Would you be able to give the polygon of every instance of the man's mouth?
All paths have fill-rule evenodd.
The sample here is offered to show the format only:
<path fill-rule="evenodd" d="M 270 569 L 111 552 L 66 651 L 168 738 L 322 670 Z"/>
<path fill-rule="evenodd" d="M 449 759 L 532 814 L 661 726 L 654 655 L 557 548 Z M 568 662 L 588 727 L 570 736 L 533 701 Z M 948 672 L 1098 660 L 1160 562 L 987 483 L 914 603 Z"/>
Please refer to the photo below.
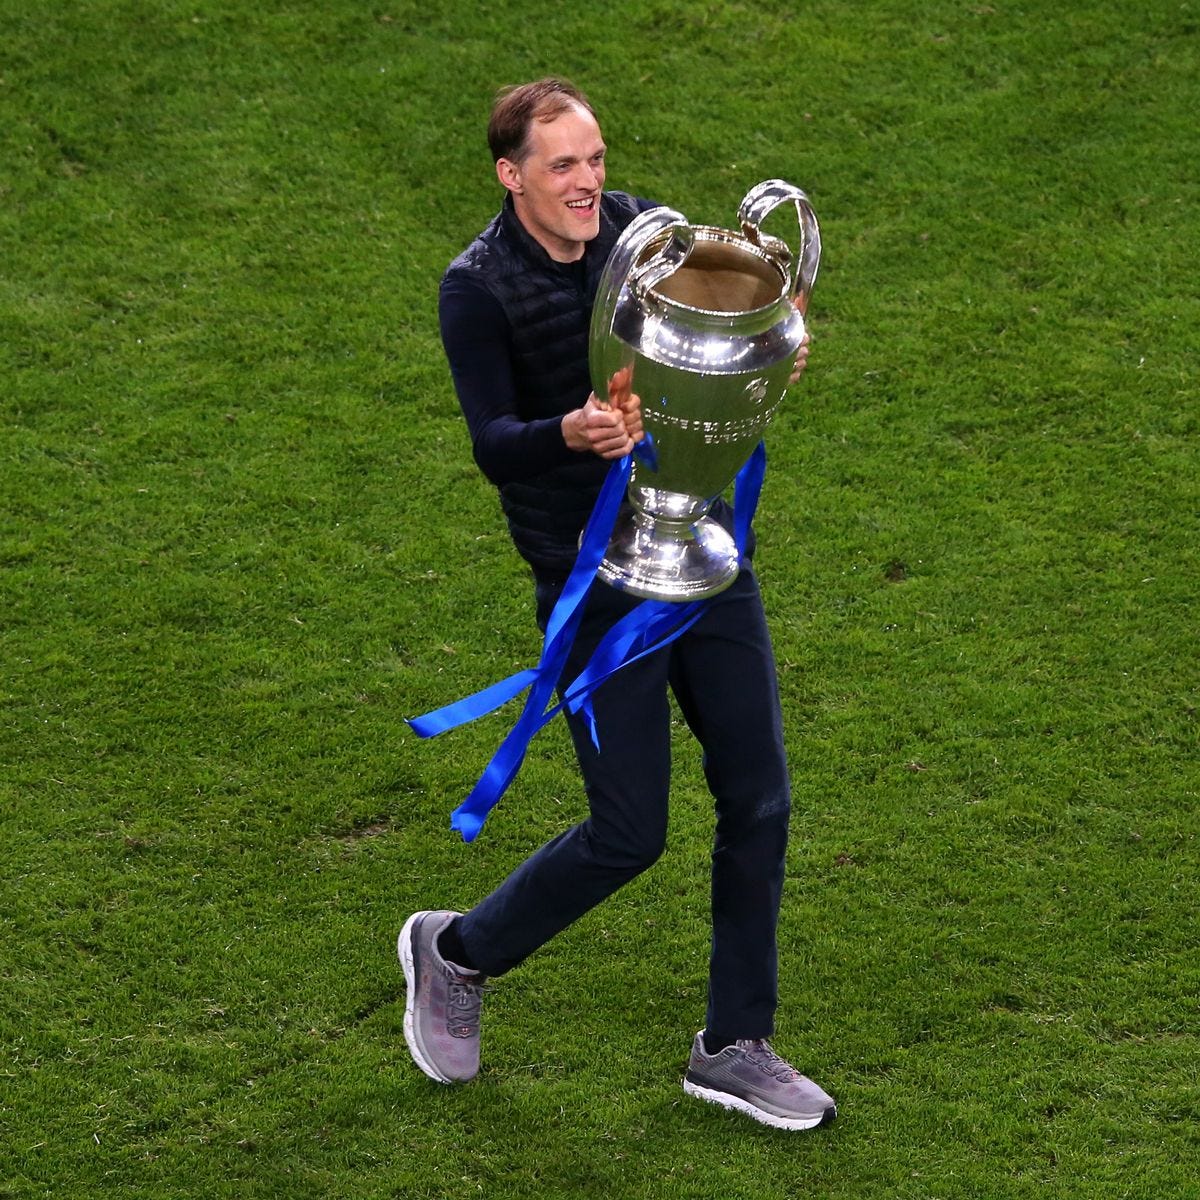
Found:
<path fill-rule="evenodd" d="M 592 196 L 581 200 L 568 201 L 567 206 L 575 210 L 590 212 L 595 206 L 596 197 Z"/>

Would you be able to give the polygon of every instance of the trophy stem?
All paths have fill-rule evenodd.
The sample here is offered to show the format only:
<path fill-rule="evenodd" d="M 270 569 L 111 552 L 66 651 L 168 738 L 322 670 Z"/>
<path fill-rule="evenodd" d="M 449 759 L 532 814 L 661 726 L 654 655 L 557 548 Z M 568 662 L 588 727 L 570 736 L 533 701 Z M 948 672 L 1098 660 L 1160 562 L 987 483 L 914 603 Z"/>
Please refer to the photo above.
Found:
<path fill-rule="evenodd" d="M 650 514 L 635 507 L 618 518 L 607 552 L 598 569 L 598 576 L 609 585 L 641 598 L 670 601 L 692 601 L 717 594 L 732 584 L 738 573 L 738 556 L 734 540 L 725 529 L 705 514 L 693 519 L 676 519 Z"/>

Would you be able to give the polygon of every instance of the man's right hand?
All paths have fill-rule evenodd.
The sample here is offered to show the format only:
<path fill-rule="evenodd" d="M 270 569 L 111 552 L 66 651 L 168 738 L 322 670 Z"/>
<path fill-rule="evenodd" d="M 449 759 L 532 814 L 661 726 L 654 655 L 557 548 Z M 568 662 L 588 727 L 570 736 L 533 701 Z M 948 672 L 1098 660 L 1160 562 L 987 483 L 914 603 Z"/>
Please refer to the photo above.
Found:
<path fill-rule="evenodd" d="M 631 452 L 634 446 L 643 436 L 639 398 L 630 391 L 632 369 L 627 367 L 615 373 L 609 385 L 609 403 L 601 404 L 593 392 L 583 407 L 566 414 L 562 420 L 563 436 L 568 448 L 580 452 L 592 452 L 605 459 L 617 459 Z"/>

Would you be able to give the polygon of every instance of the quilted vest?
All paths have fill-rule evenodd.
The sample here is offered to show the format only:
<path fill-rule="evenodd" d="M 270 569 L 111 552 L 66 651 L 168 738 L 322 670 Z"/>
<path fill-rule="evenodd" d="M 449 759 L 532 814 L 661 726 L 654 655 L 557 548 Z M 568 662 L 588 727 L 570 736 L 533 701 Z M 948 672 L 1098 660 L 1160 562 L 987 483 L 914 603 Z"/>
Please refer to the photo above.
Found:
<path fill-rule="evenodd" d="M 496 298 L 507 315 L 520 416 L 528 420 L 560 416 L 583 405 L 591 390 L 588 356 L 590 318 L 600 274 L 622 230 L 649 204 L 621 192 L 602 193 L 600 233 L 587 244 L 581 261 L 568 264 L 554 262 L 522 226 L 507 197 L 504 209 L 466 250 L 448 266 L 446 274 L 466 272 Z M 571 461 L 523 481 L 506 483 L 499 489 L 502 507 L 517 549 L 534 568 L 554 573 L 569 571 L 576 557 L 579 535 L 595 502 L 609 464 L 595 455 L 580 453 Z"/>

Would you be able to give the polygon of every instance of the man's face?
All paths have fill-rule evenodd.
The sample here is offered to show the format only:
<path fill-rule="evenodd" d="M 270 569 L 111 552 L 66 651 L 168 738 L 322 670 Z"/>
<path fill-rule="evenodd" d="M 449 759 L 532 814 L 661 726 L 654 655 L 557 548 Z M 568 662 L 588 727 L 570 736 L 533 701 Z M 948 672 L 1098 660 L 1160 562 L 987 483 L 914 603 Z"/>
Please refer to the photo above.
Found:
<path fill-rule="evenodd" d="M 500 181 L 513 193 L 516 212 L 525 228 L 557 262 L 577 261 L 584 254 L 585 244 L 599 233 L 600 197 L 605 177 L 604 158 L 606 150 L 597 121 L 585 108 L 574 106 L 549 122 L 533 121 L 529 134 L 529 152 L 520 164 L 504 158 L 496 164 Z"/>

